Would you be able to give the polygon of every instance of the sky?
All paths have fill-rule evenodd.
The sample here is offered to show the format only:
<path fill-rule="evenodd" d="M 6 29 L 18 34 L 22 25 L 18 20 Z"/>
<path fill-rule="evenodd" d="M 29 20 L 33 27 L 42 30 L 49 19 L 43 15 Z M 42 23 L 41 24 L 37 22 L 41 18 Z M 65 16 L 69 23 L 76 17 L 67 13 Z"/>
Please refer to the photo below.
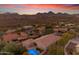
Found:
<path fill-rule="evenodd" d="M 79 14 L 79 4 L 0 4 L 0 13 L 4 13 L 8 12 L 13 13 L 26 14 L 35 14 L 40 12 L 41 13 L 47 12 L 51 11 L 56 13 L 59 12 L 73 14 Z"/>

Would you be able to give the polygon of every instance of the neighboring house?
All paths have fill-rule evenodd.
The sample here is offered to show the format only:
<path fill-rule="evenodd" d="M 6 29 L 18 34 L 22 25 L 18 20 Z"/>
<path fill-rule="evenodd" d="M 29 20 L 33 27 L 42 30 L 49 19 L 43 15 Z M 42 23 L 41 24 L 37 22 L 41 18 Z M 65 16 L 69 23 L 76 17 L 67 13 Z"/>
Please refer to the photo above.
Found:
<path fill-rule="evenodd" d="M 37 45 L 39 48 L 43 49 L 47 49 L 47 47 L 54 43 L 61 38 L 59 37 L 61 36 L 57 36 L 53 34 L 48 34 L 50 35 L 46 35 L 36 39 L 34 41 Z"/>
<path fill-rule="evenodd" d="M 2 36 L 3 40 L 8 41 L 12 41 L 17 39 L 18 37 L 17 33 L 8 33 L 6 34 L 5 34 Z"/>
<path fill-rule="evenodd" d="M 48 46 L 49 46 L 54 43 L 61 38 L 58 36 L 53 35 L 55 34 L 48 34 L 50 35 L 46 35 L 36 39 L 29 39 L 22 42 L 22 45 L 28 50 L 26 51 L 33 49 L 31 50 L 35 50 L 33 52 L 37 50 L 38 52 L 39 50 L 40 54 L 45 54 L 47 50 Z"/>
<path fill-rule="evenodd" d="M 26 53 L 32 55 L 37 55 L 41 53 L 40 50 L 36 49 L 38 48 L 36 44 L 35 44 L 33 39 L 29 39 L 22 42 L 23 48 L 24 46 L 26 50 L 25 55 Z"/>
<path fill-rule="evenodd" d="M 16 33 L 17 32 L 14 32 L 10 33 L 5 33 L 2 37 L 3 40 L 8 41 L 21 41 L 28 38 L 28 35 L 26 33 L 22 32 Z"/>
<path fill-rule="evenodd" d="M 68 42 L 64 49 L 65 54 L 69 55 L 67 54 L 71 55 L 74 55 L 79 54 L 79 37 L 75 37 L 77 38 L 74 38 Z"/>

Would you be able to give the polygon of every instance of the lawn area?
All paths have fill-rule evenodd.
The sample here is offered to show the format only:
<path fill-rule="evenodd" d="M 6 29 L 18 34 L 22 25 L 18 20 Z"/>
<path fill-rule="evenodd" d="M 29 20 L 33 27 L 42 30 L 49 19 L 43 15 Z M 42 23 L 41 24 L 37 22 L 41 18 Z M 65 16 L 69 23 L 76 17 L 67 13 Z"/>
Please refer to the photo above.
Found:
<path fill-rule="evenodd" d="M 56 42 L 56 43 L 51 45 L 51 46 L 48 47 L 48 54 L 51 55 L 64 55 L 64 48 L 68 41 L 75 36 L 75 33 L 65 32 L 67 33 L 64 33 L 60 40 Z"/>

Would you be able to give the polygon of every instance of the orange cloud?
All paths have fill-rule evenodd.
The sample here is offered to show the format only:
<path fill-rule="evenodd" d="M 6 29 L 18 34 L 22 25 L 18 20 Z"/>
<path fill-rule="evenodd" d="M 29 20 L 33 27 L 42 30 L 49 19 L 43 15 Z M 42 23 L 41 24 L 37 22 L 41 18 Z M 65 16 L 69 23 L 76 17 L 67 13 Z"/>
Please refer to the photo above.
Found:
<path fill-rule="evenodd" d="M 69 5 L 71 6 L 66 6 L 63 4 L 25 4 L 22 6 L 28 6 L 34 8 L 55 8 L 53 9 L 58 8 L 59 8 L 67 10 L 72 10 L 73 9 L 74 10 L 79 9 L 79 6 L 73 6 Z"/>

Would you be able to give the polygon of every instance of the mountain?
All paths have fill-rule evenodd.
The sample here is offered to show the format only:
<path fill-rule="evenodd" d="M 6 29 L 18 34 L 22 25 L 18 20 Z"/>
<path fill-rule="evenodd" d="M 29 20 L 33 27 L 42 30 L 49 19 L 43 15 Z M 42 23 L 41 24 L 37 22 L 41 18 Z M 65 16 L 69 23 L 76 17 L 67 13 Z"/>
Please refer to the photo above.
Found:
<path fill-rule="evenodd" d="M 61 22 L 59 21 L 70 22 L 79 23 L 79 19 L 78 15 L 77 18 L 75 14 L 73 15 L 72 15 L 65 13 L 57 13 L 57 14 L 53 12 L 49 11 L 48 13 L 38 13 L 34 15 L 20 15 L 16 13 L 8 13 L 0 14 L 0 27 L 14 27 L 27 25 L 32 24 L 50 24 L 48 23 L 52 24 L 54 22 Z"/>

